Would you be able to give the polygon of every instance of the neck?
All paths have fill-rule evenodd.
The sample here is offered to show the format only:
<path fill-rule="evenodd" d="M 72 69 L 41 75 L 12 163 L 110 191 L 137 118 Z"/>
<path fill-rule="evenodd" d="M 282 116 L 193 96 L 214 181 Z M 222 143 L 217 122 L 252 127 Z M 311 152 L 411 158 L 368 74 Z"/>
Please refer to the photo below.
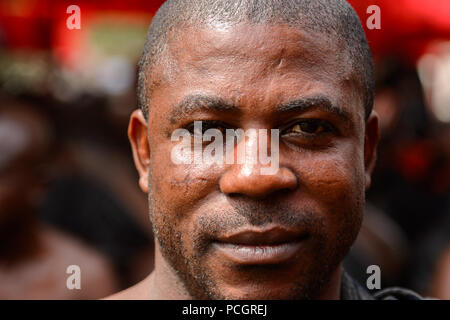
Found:
<path fill-rule="evenodd" d="M 193 298 L 188 293 L 184 286 L 173 270 L 161 254 L 159 245 L 156 241 L 155 248 L 155 266 L 154 270 L 148 279 L 149 296 L 151 300 L 190 300 Z"/>
<path fill-rule="evenodd" d="M 317 299 L 318 300 L 340 300 L 341 284 L 342 264 L 341 262 L 332 274 L 329 281 L 322 292 Z"/>

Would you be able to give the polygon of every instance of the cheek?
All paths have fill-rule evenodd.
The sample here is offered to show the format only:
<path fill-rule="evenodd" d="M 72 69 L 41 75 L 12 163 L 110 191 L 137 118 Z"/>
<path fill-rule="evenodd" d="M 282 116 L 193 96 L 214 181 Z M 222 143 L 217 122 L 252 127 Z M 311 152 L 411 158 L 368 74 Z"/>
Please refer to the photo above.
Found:
<path fill-rule="evenodd" d="M 305 184 L 306 191 L 324 201 L 324 202 L 337 205 L 342 201 L 346 199 L 351 199 L 353 195 L 358 196 L 363 190 L 363 184 L 364 172 L 360 162 L 352 157 L 346 158 L 339 155 L 334 155 L 321 158 L 316 158 L 312 161 L 306 162 L 302 168 L 302 180 Z"/>
<path fill-rule="evenodd" d="M 208 165 L 204 164 L 198 165 L 194 164 L 190 165 L 173 163 L 170 158 L 171 147 L 156 151 L 152 158 L 152 164 L 150 178 L 150 183 L 152 191 L 152 197 L 159 201 L 169 213 L 180 215 L 188 215 L 189 211 L 194 207 L 201 204 L 202 199 L 206 198 L 211 192 L 218 189 L 218 179 L 221 173 L 222 168 L 216 165 Z"/>
<path fill-rule="evenodd" d="M 320 154 L 306 160 L 300 161 L 301 165 L 297 167 L 300 182 L 299 189 L 299 199 L 312 204 L 317 210 L 315 211 L 322 215 L 329 229 L 334 230 L 338 233 L 338 228 L 348 227 L 349 224 L 358 224 L 362 215 L 364 203 L 364 168 L 362 155 L 354 148 L 347 148 L 348 152 Z"/>

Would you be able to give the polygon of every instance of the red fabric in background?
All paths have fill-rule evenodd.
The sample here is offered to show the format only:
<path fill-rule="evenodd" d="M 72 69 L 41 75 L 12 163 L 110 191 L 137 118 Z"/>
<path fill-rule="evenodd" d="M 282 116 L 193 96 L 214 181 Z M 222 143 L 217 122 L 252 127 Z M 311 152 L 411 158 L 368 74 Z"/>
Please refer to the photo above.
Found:
<path fill-rule="evenodd" d="M 437 40 L 450 39 L 450 0 L 429 0 L 431 1 L 417 0 L 348 0 L 360 17 L 373 53 L 378 56 L 395 55 L 407 60 L 411 63 L 415 63 L 418 58 L 423 54 L 425 49 L 430 42 Z M 381 10 L 381 30 L 369 30 L 366 25 L 367 19 L 371 15 L 367 13 L 367 8 L 371 5 L 378 5 Z"/>
<path fill-rule="evenodd" d="M 2 41 L 2 45 L 8 49 L 51 49 L 52 43 L 52 34 L 55 28 L 60 28 L 62 20 L 66 20 L 69 16 L 66 12 L 68 6 L 77 4 L 80 8 L 82 17 L 91 12 L 113 11 L 132 12 L 138 12 L 154 14 L 164 1 L 162 0 L 91 0 L 19 0 L 0 0 L 0 36 Z"/>
<path fill-rule="evenodd" d="M 396 55 L 413 62 L 422 54 L 427 44 L 436 39 L 450 39 L 450 0 L 434 0 L 430 1 L 416 0 L 348 0 L 358 13 L 366 32 L 371 47 L 374 54 L 379 56 L 390 55 Z M 2 33 L 3 43 L 6 47 L 14 49 L 19 48 L 51 48 L 53 27 L 61 27 L 61 23 L 55 23 L 67 18 L 66 8 L 70 5 L 75 4 L 81 8 L 82 14 L 94 11 L 113 11 L 155 13 L 164 0 L 78 0 L 74 1 L 56 0 L 0 0 L 0 29 Z M 381 8 L 381 30 L 367 30 L 366 21 L 371 14 L 367 14 L 367 8 L 374 4 Z"/>

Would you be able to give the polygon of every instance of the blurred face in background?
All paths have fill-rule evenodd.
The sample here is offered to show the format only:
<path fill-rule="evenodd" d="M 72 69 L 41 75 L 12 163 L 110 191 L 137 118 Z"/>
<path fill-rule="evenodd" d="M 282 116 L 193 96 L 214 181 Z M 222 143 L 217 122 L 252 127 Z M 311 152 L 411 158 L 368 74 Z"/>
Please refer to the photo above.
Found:
<path fill-rule="evenodd" d="M 45 148 L 45 127 L 39 118 L 34 113 L 25 111 L 16 108 L 4 110 L 0 113 L 0 224 L 8 218 L 8 215 L 14 214 L 18 211 L 27 209 L 34 204 L 38 190 L 42 183 L 42 177 L 38 169 L 43 163 Z"/>
<path fill-rule="evenodd" d="M 138 110 L 132 115 L 129 131 L 142 190 L 149 193 L 150 212 L 157 241 L 155 273 L 174 279 L 172 283 L 193 298 L 273 299 L 310 298 L 326 298 L 331 283 L 339 283 L 341 262 L 359 232 L 363 211 L 365 190 L 370 184 L 370 173 L 374 162 L 377 137 L 377 118 L 373 114 L 366 122 L 361 93 L 355 84 L 351 68 L 343 62 L 349 60 L 342 43 L 331 41 L 327 35 L 306 33 L 286 26 L 240 24 L 226 29 L 204 28 L 178 30 L 176 39 L 169 39 L 169 55 L 172 60 L 169 81 L 163 81 L 153 90 L 148 122 Z M 194 121 L 201 121 L 206 129 L 279 129 L 279 170 L 272 175 L 261 175 L 260 164 L 176 164 L 171 161 L 171 150 L 178 143 L 171 140 L 172 131 L 182 128 L 191 129 Z M 248 138 L 240 143 L 252 143 Z"/>

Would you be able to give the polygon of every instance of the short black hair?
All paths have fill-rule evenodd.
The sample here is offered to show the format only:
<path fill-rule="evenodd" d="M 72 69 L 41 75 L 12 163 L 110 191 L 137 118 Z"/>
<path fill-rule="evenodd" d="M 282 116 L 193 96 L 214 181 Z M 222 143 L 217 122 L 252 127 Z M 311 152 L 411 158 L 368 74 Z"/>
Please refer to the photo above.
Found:
<path fill-rule="evenodd" d="M 374 80 L 372 56 L 360 21 L 356 13 L 346 0 L 188 0 L 167 0 L 156 13 L 149 28 L 146 41 L 141 59 L 139 63 L 138 98 L 138 103 L 145 117 L 148 117 L 151 93 L 158 81 L 153 73 L 154 68 L 163 56 L 169 35 L 172 31 L 180 30 L 181 27 L 206 25 L 214 23 L 238 23 L 242 22 L 275 24 L 282 23 L 325 34 L 345 44 L 347 49 L 356 79 L 362 93 L 366 120 L 372 111 L 374 95 Z"/>

